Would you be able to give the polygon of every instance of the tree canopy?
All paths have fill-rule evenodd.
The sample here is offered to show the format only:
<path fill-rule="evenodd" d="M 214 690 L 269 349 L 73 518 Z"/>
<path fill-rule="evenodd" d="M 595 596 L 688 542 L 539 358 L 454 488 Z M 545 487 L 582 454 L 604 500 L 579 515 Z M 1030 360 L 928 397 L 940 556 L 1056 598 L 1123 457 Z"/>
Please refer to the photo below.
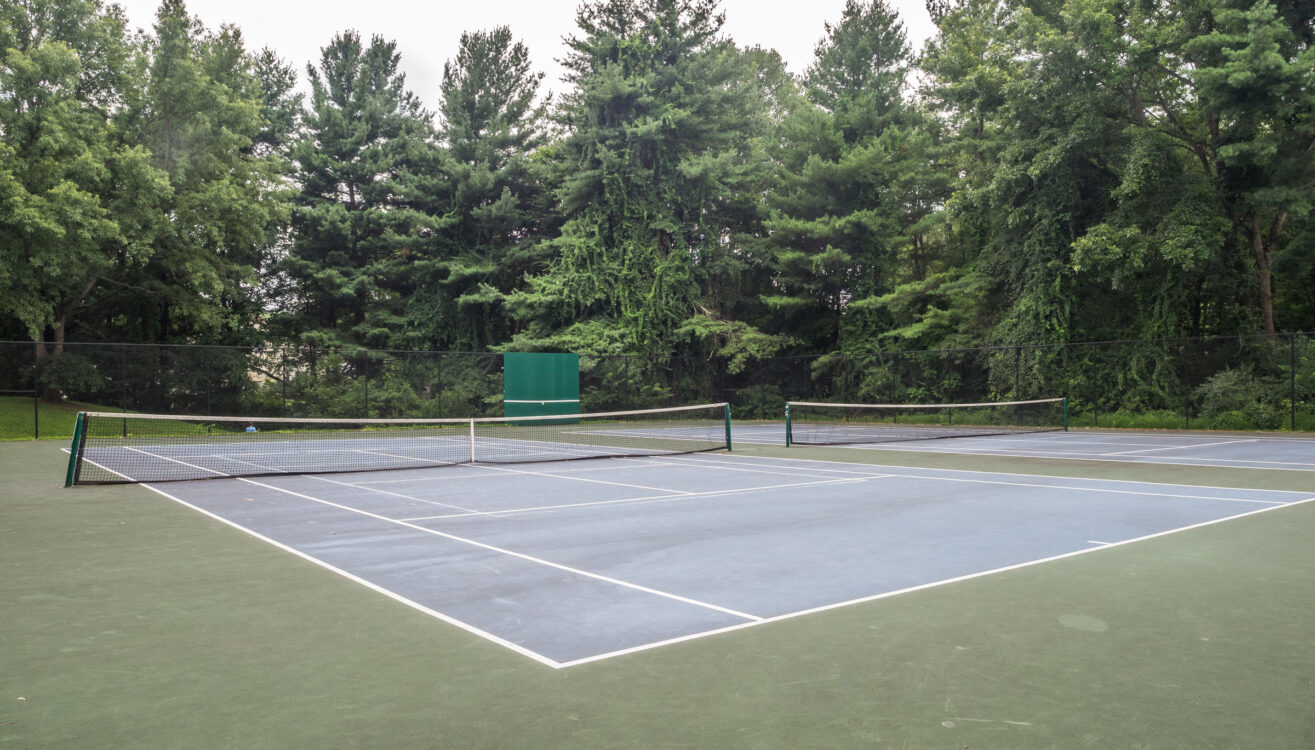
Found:
<path fill-rule="evenodd" d="M 852 0 L 821 30 L 810 65 L 791 72 L 775 52 L 736 44 L 716 0 L 588 0 L 579 6 L 565 59 L 566 87 L 550 97 L 513 27 L 464 31 L 430 113 L 405 81 L 395 43 L 343 29 L 302 73 L 271 50 L 250 50 L 237 27 L 205 28 L 179 0 L 163 0 L 152 29 L 131 35 L 120 10 L 99 0 L 14 0 L 0 11 L 0 337 L 60 343 L 73 340 L 305 345 L 343 349 L 566 350 L 593 353 L 728 357 L 739 366 L 766 356 L 1290 331 L 1315 329 L 1315 216 L 1315 6 L 1306 0 L 964 0 L 927 3 L 939 30 L 921 51 L 911 48 L 896 10 L 884 0 Z"/>

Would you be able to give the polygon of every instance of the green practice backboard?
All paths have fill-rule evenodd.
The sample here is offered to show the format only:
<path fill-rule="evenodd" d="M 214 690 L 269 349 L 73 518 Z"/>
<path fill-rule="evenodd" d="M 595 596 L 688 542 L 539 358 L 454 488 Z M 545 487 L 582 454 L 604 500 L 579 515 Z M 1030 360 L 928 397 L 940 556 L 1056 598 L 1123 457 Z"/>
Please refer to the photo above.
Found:
<path fill-rule="evenodd" d="M 579 354 L 541 353 L 507 353 L 503 355 L 504 375 L 504 414 L 509 417 L 572 414 L 580 414 Z"/>

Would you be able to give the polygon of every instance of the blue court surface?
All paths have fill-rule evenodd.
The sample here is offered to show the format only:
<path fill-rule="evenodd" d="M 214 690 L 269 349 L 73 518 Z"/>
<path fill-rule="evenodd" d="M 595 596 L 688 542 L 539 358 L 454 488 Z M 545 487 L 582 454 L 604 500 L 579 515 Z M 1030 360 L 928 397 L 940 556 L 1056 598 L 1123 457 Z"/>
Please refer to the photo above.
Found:
<path fill-rule="evenodd" d="M 566 667 L 705 636 L 734 637 L 735 630 L 1021 566 L 1033 564 L 1315 499 L 1305 493 L 865 465 L 714 453 L 664 457 L 589 459 L 552 464 L 470 465 L 379 472 L 173 482 L 150 488 L 448 623 L 553 667 Z M 1137 436 L 1119 436 L 1123 446 L 1072 433 L 1056 437 L 1091 441 L 1090 447 L 1135 451 Z M 1046 446 L 1060 451 L 1073 442 L 1059 440 Z"/>
<path fill-rule="evenodd" d="M 1315 471 L 1315 438 L 1296 436 L 1123 431 L 1088 429 L 1066 431 L 927 440 L 911 440 L 865 444 L 850 444 L 843 447 L 885 450 L 1079 460 L 1092 460 L 1280 470 Z M 735 438 L 738 443 L 785 445 L 784 423 L 745 423 L 735 425 Z M 869 429 L 876 432 L 887 428 L 877 426 Z"/>

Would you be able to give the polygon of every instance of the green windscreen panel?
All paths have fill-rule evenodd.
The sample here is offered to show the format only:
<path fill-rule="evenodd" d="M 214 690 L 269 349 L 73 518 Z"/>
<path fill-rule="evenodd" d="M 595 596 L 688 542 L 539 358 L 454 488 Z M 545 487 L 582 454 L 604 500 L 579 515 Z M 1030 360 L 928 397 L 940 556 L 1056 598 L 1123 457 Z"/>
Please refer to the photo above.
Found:
<path fill-rule="evenodd" d="M 504 414 L 509 417 L 572 414 L 580 413 L 579 354 L 545 353 L 507 353 L 503 355 L 504 373 Z"/>

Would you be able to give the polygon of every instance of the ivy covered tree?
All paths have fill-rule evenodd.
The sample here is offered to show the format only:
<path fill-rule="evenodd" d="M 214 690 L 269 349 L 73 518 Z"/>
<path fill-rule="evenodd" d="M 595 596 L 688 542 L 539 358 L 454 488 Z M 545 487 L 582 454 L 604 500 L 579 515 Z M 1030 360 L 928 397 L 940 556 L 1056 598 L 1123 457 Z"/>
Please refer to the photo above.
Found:
<path fill-rule="evenodd" d="M 394 43 L 375 36 L 366 46 L 355 32 L 343 32 L 323 48 L 319 67 L 308 66 L 311 96 L 302 134 L 292 149 L 300 189 L 293 218 L 294 243 L 282 269 L 296 289 L 291 306 L 281 324 L 307 344 L 320 347 L 390 347 L 404 342 L 406 301 L 415 284 L 410 269 L 423 230 L 432 231 L 432 223 L 417 204 L 423 200 L 416 175 L 432 173 L 437 165 L 428 114 L 405 85 Z"/>
<path fill-rule="evenodd" d="M 1248 268 L 1247 303 L 1265 333 L 1275 333 L 1272 262 L 1290 237 L 1289 220 L 1310 214 L 1315 191 L 1315 50 L 1310 45 L 1313 19 L 1310 3 L 1284 3 L 1283 9 L 1265 1 L 1253 3 L 1209 2 L 1178 9 L 1138 4 L 1118 13 L 1114 8 L 1074 6 L 1068 19 L 1055 24 L 1055 35 L 1081 56 L 1078 68 L 1083 78 L 1117 94 L 1124 110 L 1116 120 L 1131 143 L 1126 161 L 1118 166 L 1117 210 L 1079 242 L 1079 263 L 1121 274 L 1135 271 L 1138 264 L 1167 263 L 1184 271 L 1215 258 L 1210 274 Z M 1216 327 L 1204 299 L 1186 310 L 1188 330 L 1197 333 Z"/>
<path fill-rule="evenodd" d="M 1075 0 L 1053 7 L 975 0 L 948 13 L 924 66 L 933 78 L 928 90 L 959 134 L 961 180 L 949 211 L 958 241 L 976 248 L 963 280 L 978 296 L 968 329 L 991 343 L 1023 343 L 1142 336 L 1153 337 L 1274 330 L 1271 263 L 1286 245 L 1289 219 L 1309 214 L 1312 179 L 1312 72 L 1308 14 L 1280 12 L 1269 3 L 1200 2 L 1174 6 Z"/>
<path fill-rule="evenodd" d="M 556 115 L 564 135 L 554 153 L 560 208 L 566 220 L 558 237 L 550 241 L 550 269 L 529 279 L 529 288 L 508 301 L 524 328 L 517 340 L 520 346 L 569 348 L 581 351 L 670 352 L 682 325 L 690 324 L 681 337 L 708 329 L 695 324 L 722 319 L 743 262 L 738 247 L 758 219 L 755 207 L 763 176 L 759 141 L 765 120 L 758 74 L 747 62 L 753 59 L 719 36 L 723 21 L 714 0 L 608 0 L 582 5 L 577 14 L 580 35 L 568 39 L 568 90 Z"/>

